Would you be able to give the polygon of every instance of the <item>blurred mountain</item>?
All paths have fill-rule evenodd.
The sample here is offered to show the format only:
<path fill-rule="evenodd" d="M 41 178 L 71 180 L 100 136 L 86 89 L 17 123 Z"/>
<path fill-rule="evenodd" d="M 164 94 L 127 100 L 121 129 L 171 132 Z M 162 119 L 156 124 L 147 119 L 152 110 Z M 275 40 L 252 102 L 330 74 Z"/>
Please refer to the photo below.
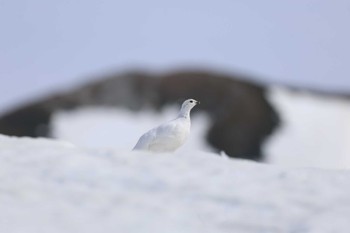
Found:
<path fill-rule="evenodd" d="M 277 114 L 268 102 L 265 95 L 265 87 L 245 81 L 241 81 L 243 77 L 234 77 L 212 72 L 196 71 L 182 71 L 159 75 L 143 72 L 131 72 L 110 75 L 67 92 L 53 95 L 31 104 L 19 108 L 7 113 L 0 118 L 0 133 L 10 135 L 35 137 L 39 136 L 50 137 L 50 118 L 54 111 L 73 109 L 84 106 L 105 106 L 122 107 L 134 111 L 140 111 L 148 108 L 159 110 L 170 104 L 180 104 L 185 98 L 194 98 L 201 101 L 200 107 L 193 111 L 195 115 L 197 111 L 202 111 L 210 115 L 211 123 L 207 136 L 207 141 L 219 151 L 225 151 L 229 156 L 260 160 L 262 156 L 261 146 L 268 135 L 272 133 L 278 124 L 279 119 Z"/>

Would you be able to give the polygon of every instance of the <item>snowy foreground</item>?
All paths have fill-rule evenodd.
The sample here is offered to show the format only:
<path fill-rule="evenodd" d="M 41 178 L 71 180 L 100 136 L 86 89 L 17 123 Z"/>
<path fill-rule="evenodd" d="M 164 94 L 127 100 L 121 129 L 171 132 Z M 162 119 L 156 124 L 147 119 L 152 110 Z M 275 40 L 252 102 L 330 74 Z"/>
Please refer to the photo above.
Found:
<path fill-rule="evenodd" d="M 311 169 L 295 169 L 278 167 L 240 160 L 234 160 L 208 153 L 194 151 L 171 154 L 151 154 L 138 152 L 85 150 L 64 142 L 42 139 L 0 137 L 0 232 L 13 233 L 83 233 L 98 232 L 109 233 L 158 232 L 162 233 L 213 232 L 227 232 L 278 233 L 282 232 L 297 233 L 350 232 L 350 171 Z"/>

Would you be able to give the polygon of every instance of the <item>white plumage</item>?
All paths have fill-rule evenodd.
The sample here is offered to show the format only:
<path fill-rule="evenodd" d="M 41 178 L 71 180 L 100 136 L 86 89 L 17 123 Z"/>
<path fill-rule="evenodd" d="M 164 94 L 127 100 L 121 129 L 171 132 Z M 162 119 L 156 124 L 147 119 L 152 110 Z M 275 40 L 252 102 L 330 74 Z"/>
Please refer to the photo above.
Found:
<path fill-rule="evenodd" d="M 170 121 L 150 130 L 141 136 L 133 150 L 143 150 L 155 152 L 172 152 L 174 151 L 184 144 L 190 132 L 191 121 L 190 118 L 190 112 L 193 107 L 200 103 L 193 99 L 188 99 L 183 103 L 180 111 L 178 116 L 174 120 Z"/>

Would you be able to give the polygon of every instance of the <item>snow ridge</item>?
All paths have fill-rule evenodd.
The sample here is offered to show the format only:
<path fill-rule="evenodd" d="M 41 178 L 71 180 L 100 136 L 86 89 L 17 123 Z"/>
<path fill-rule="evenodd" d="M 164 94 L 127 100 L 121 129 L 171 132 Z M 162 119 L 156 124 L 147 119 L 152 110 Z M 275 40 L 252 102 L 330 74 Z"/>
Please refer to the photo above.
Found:
<path fill-rule="evenodd" d="M 45 139 L 17 138 L 0 135 L 0 228 L 2 232 L 12 233 L 101 232 L 192 232 L 269 232 L 306 232 L 310 233 L 335 232 L 349 232 L 350 200 L 350 172 L 345 170 L 299 169 L 285 168 L 241 160 L 224 158 L 214 154 L 195 151 L 170 154 L 150 154 L 146 152 L 138 152 L 107 150 L 84 150 L 68 143 Z"/>

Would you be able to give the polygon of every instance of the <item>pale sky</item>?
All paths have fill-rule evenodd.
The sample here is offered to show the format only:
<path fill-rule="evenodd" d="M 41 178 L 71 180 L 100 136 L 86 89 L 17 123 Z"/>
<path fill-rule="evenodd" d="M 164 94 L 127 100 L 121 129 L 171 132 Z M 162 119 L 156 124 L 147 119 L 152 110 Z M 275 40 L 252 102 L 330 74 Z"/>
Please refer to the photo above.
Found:
<path fill-rule="evenodd" d="M 334 90 L 350 91 L 350 1 L 330 0 L 263 0 L 222 0 L 214 1 L 190 0 L 164 1 L 160 0 L 140 1 L 94 0 L 72 1 L 22 0 L 0 0 L 0 110 L 34 96 L 39 96 L 57 89 L 63 90 L 73 84 L 109 70 L 122 71 L 129 68 L 138 67 L 154 70 L 167 70 L 182 66 L 211 68 L 228 72 L 245 72 L 253 75 L 263 81 L 283 83 Z"/>

